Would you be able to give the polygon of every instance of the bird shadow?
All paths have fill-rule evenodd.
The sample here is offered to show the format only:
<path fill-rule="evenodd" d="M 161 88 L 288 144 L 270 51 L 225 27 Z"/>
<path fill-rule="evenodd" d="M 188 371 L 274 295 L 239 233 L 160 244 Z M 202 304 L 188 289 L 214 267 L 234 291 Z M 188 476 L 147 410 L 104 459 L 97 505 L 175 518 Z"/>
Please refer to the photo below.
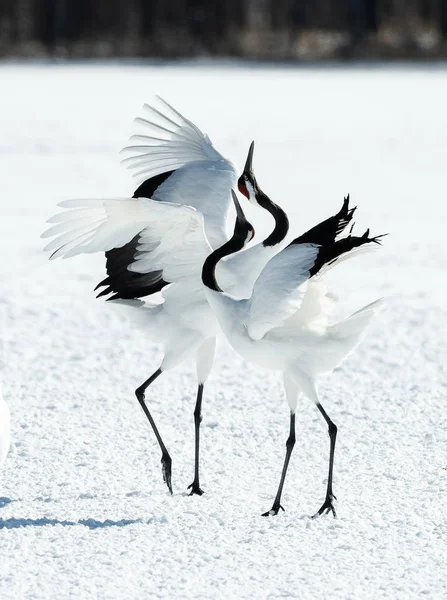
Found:
<path fill-rule="evenodd" d="M 91 530 L 112 527 L 121 527 L 144 522 L 140 519 L 125 519 L 117 521 L 109 520 L 100 521 L 93 519 L 83 519 L 76 521 L 52 519 L 44 517 L 39 519 L 19 518 L 0 519 L 0 529 L 15 529 L 27 527 L 40 527 L 49 525 L 52 526 L 59 525 L 71 527 L 72 526 L 84 526 Z"/>

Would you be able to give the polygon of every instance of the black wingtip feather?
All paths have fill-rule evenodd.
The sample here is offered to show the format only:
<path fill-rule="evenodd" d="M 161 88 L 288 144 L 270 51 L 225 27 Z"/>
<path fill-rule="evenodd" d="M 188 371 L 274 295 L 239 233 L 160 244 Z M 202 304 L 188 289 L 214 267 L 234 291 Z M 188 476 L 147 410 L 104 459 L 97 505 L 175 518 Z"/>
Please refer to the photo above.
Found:
<path fill-rule="evenodd" d="M 293 240 L 291 244 L 303 243 L 310 243 L 322 246 L 329 246 L 334 243 L 336 239 L 345 229 L 350 222 L 357 207 L 349 210 L 349 204 L 350 196 L 349 194 L 344 198 L 342 207 L 338 213 L 322 222 L 294 240 Z"/>
<path fill-rule="evenodd" d="M 369 241 L 375 243 L 379 245 L 382 245 L 381 238 L 385 237 L 389 235 L 389 233 L 384 233 L 386 234 L 381 234 L 370 239 Z"/>
<path fill-rule="evenodd" d="M 357 209 L 357 206 L 353 207 L 353 208 L 349 210 L 348 215 L 350 221 L 352 219 L 354 214 Z"/>
<path fill-rule="evenodd" d="M 332 265 L 342 256 L 366 244 L 373 243 L 381 245 L 380 239 L 388 234 L 383 234 L 369 238 L 370 232 L 368 228 L 362 236 L 353 236 L 349 235 L 346 237 L 338 240 L 330 246 L 322 247 L 310 272 L 310 276 L 316 275 L 324 265 Z"/>
<path fill-rule="evenodd" d="M 99 283 L 98 283 L 94 289 L 94 291 L 96 291 L 101 287 L 109 285 L 110 281 L 110 279 L 111 278 L 107 277 L 106 278 Z"/>
<path fill-rule="evenodd" d="M 123 246 L 106 251 L 106 267 L 108 276 L 95 287 L 95 291 L 104 286 L 108 286 L 96 296 L 98 298 L 114 293 L 105 301 L 121 299 L 128 300 L 148 296 L 160 291 L 167 285 L 162 276 L 162 271 L 155 271 L 148 273 L 138 273 L 129 271 L 128 267 L 134 262 L 138 252 L 140 233 Z M 134 197 L 152 198 L 160 186 L 175 172 L 168 171 L 154 177 L 147 179 L 135 190 Z"/>
<path fill-rule="evenodd" d="M 100 298 L 101 297 L 106 296 L 112 292 L 114 290 L 110 287 L 107 287 L 99 293 L 97 294 L 96 298 Z M 96 292 L 96 287 L 95 290 Z"/>

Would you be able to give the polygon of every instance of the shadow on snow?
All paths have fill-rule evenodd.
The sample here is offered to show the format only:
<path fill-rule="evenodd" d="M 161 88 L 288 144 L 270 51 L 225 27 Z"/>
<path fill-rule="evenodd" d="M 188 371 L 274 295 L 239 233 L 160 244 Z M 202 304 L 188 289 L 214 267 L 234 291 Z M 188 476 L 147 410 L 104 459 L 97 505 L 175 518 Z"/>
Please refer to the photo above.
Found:
<path fill-rule="evenodd" d="M 78 521 L 51 519 L 44 517 L 39 519 L 19 518 L 0 519 L 0 529 L 15 529 L 27 527 L 38 527 L 50 525 L 51 526 L 59 525 L 66 526 L 74 526 L 81 525 L 91 529 L 96 529 L 112 527 L 122 527 L 138 523 L 142 523 L 143 521 L 139 519 L 133 520 L 127 520 L 125 519 L 117 521 L 108 520 L 100 521 L 93 519 L 82 519 Z"/>

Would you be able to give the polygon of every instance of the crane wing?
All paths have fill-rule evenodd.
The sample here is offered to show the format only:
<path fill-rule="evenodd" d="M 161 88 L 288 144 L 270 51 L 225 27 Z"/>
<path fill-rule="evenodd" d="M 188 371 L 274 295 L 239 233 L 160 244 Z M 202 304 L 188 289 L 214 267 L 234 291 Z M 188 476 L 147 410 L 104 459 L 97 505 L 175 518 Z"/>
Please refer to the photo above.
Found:
<path fill-rule="evenodd" d="M 312 308 L 312 292 L 306 301 L 307 284 L 303 286 L 317 274 L 360 251 L 364 247 L 371 244 L 380 245 L 383 235 L 370 237 L 369 229 L 361 236 L 355 236 L 349 235 L 326 245 L 321 245 L 314 243 L 301 242 L 299 238 L 295 239 L 290 245 L 270 260 L 261 273 L 254 287 L 251 300 L 248 333 L 255 340 L 260 340 L 271 328 L 285 326 L 302 326 L 306 323 L 315 325 L 317 314 Z M 314 298 L 320 302 L 321 296 L 320 291 L 314 290 L 318 292 Z M 326 312 L 327 308 L 321 304 L 321 310 Z"/>
<path fill-rule="evenodd" d="M 250 337 L 255 340 L 261 340 L 270 329 L 283 325 L 284 321 L 296 312 L 302 303 L 306 290 L 306 284 L 309 278 L 311 269 L 315 263 L 320 247 L 315 244 L 292 244 L 280 252 L 269 261 L 262 271 L 254 286 L 249 308 L 248 332 Z"/>
<path fill-rule="evenodd" d="M 143 105 L 143 116 L 136 118 L 134 122 L 138 127 L 138 132 L 129 137 L 131 144 L 125 147 L 121 152 L 131 154 L 121 162 L 129 169 L 133 171 L 133 176 L 141 180 L 151 178 L 167 171 L 175 170 L 196 162 L 213 163 L 223 170 L 236 172 L 234 164 L 222 156 L 216 149 L 207 135 L 164 100 L 157 96 L 161 107 L 157 108 L 148 104 Z"/>
<path fill-rule="evenodd" d="M 191 205 L 204 214 L 206 235 L 214 248 L 225 242 L 227 238 L 227 214 L 231 200 L 231 189 L 235 187 L 238 175 L 236 166 L 217 151 L 207 135 L 162 99 L 158 98 L 160 108 L 144 105 L 144 116 L 136 118 L 138 132 L 130 137 L 130 144 L 121 151 L 130 155 L 122 161 L 127 167 L 133 171 L 136 178 L 143 181 L 135 192 L 135 197 L 149 197 L 159 201 Z M 145 128 L 141 133 L 139 128 Z"/>
<path fill-rule="evenodd" d="M 164 297 L 163 312 L 169 315 L 172 322 L 187 326 L 192 323 L 200 325 L 206 334 L 210 320 L 208 306 L 201 278 L 202 266 L 211 249 L 205 234 L 203 215 L 192 207 L 160 202 L 144 198 L 125 198 L 104 200 L 71 200 L 60 203 L 62 207 L 70 209 L 54 216 L 50 220 L 54 225 L 44 233 L 42 237 L 55 237 L 45 249 L 53 252 L 51 258 L 63 257 L 67 258 L 78 254 L 105 251 L 123 246 L 137 236 L 137 245 L 126 269 L 142 277 L 143 284 L 147 283 L 146 278 L 153 278 L 156 273 L 169 285 L 162 292 Z M 119 296 L 115 295 L 108 300 L 116 300 Z"/>
<path fill-rule="evenodd" d="M 51 258 L 61 257 L 66 258 L 80 254 L 106 251 L 123 246 L 139 234 L 139 241 L 134 258 L 128 268 L 140 274 L 162 269 L 165 281 L 170 282 L 182 279 L 196 269 L 200 278 L 202 264 L 210 250 L 204 233 L 203 215 L 190 206 L 171 204 L 167 204 L 144 198 L 117 198 L 113 199 L 67 200 L 58 205 L 70 209 L 57 214 L 48 221 L 53 224 L 41 237 L 55 237 L 44 249 L 52 252 Z"/>

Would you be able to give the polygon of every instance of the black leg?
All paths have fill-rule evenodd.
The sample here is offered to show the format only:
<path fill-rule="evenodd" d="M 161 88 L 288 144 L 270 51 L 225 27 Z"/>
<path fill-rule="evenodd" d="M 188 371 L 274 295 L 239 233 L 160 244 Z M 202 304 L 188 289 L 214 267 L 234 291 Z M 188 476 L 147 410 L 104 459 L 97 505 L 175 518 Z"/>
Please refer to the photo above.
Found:
<path fill-rule="evenodd" d="M 333 479 L 333 468 L 335 447 L 337 432 L 337 427 L 331 420 L 320 403 L 318 403 L 317 406 L 328 425 L 328 430 L 330 438 L 330 449 L 329 468 L 326 498 L 323 504 L 313 518 L 317 517 L 324 513 L 327 514 L 330 512 L 336 517 L 336 512 L 332 501 L 337 499 L 336 498 L 333 493 L 332 485 Z"/>
<path fill-rule="evenodd" d="M 152 416 L 145 403 L 145 391 L 162 373 L 161 369 L 159 369 L 135 391 L 136 396 L 146 416 L 150 423 L 162 451 L 162 457 L 161 461 L 162 465 L 162 470 L 164 482 L 166 483 L 171 494 L 173 493 L 171 480 L 172 476 L 172 460 L 163 441 Z"/>
<path fill-rule="evenodd" d="M 200 383 L 198 387 L 197 398 L 194 412 L 195 434 L 195 463 L 194 480 L 192 484 L 188 486 L 188 489 L 192 489 L 190 495 L 196 494 L 201 495 L 205 492 L 200 488 L 199 477 L 199 461 L 200 439 L 200 425 L 202 420 L 201 411 L 203 392 L 204 385 Z"/>
<path fill-rule="evenodd" d="M 290 412 L 290 427 L 289 436 L 286 443 L 286 454 L 285 458 L 281 477 L 280 482 L 277 493 L 272 506 L 271 510 L 261 515 L 264 516 L 277 515 L 280 509 L 284 510 L 280 503 L 282 492 L 289 463 L 293 448 L 295 444 L 296 439 L 295 434 L 295 413 Z"/>

